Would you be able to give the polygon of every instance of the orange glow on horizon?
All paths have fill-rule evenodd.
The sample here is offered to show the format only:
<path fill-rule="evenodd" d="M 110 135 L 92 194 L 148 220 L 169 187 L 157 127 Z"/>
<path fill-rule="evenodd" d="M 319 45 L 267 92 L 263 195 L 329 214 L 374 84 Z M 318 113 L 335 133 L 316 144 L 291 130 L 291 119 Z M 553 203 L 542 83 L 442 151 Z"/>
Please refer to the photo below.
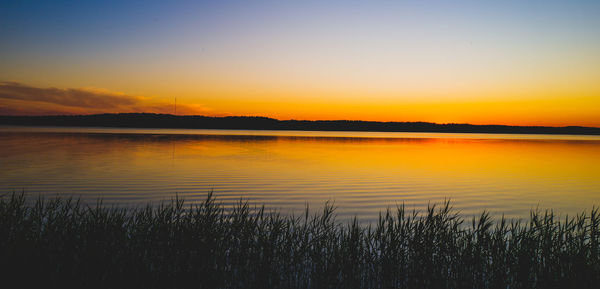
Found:
<path fill-rule="evenodd" d="M 245 92 L 240 89 L 212 88 L 201 91 L 181 88 L 170 95 L 177 95 L 177 114 L 183 115 L 232 116 L 261 116 L 284 120 L 288 119 L 309 120 L 345 120 L 454 123 L 547 126 L 589 126 L 600 127 L 600 97 L 595 96 L 594 87 L 580 88 L 580 97 L 568 97 L 569 91 L 559 91 L 542 98 L 543 92 L 520 93 L 510 92 L 505 95 L 488 91 L 484 98 L 476 92 L 463 93 L 461 97 L 436 93 L 415 92 L 411 95 L 407 93 L 380 92 L 371 94 L 365 91 L 347 93 L 343 90 L 312 91 L 307 88 L 294 92 L 279 91 L 262 88 L 249 89 Z M 88 89 L 39 88 L 18 83 L 2 82 L 0 86 L 0 114 L 21 115 L 84 114 L 134 112 L 165 113 L 174 114 L 174 97 L 148 96 L 138 93 L 130 94 L 103 89 Z M 88 99 L 82 104 L 75 99 L 79 98 Z M 17 96 L 3 98 L 2 94 Z"/>

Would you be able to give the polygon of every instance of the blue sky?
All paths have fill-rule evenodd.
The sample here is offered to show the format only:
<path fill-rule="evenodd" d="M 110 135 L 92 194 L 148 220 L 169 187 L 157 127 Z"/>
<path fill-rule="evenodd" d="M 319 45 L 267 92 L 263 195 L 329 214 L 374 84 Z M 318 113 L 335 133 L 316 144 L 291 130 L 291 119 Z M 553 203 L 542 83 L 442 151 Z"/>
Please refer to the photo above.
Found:
<path fill-rule="evenodd" d="M 436 115 L 424 113 L 411 115 L 411 119 L 438 121 L 484 121 L 472 111 L 486 109 L 485 103 L 492 103 L 486 113 L 499 114 L 492 106 L 549 106 L 549 111 L 522 111 L 514 114 L 553 114 L 556 107 L 566 107 L 570 112 L 561 118 L 570 118 L 591 103 L 600 104 L 598 84 L 600 57 L 600 1 L 206 1 L 177 1 L 173 4 L 162 1 L 31 1 L 1 1 L 0 8 L 0 63 L 0 81 L 11 81 L 36 87 L 93 88 L 139 96 L 154 101 L 164 101 L 175 95 L 214 114 L 262 114 L 275 117 L 325 118 L 338 117 L 395 119 L 392 107 L 397 110 L 426 110 L 433 102 Z M 316 107 L 328 113 L 303 114 L 297 107 Z M 600 116 L 583 110 L 584 124 Z M 464 113 L 441 113 L 444 109 L 453 110 L 466 104 Z M 372 114 L 358 113 L 365 106 L 373 110 Z M 563 123 L 558 118 L 545 123 Z"/>

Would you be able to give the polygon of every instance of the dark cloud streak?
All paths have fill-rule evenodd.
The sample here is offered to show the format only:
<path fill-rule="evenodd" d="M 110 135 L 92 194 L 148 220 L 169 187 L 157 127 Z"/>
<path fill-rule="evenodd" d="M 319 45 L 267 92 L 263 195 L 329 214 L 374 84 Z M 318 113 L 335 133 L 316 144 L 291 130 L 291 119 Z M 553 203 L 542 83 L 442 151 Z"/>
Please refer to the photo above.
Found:
<path fill-rule="evenodd" d="M 70 88 L 66 89 L 52 88 L 40 88 L 26 85 L 16 82 L 0 82 L 0 115 L 45 115 L 68 114 L 83 114 L 129 112 L 174 113 L 174 104 L 167 102 L 150 102 L 138 96 L 132 96 L 101 89 L 82 89 Z M 192 105 L 178 104 L 177 111 L 181 114 L 196 114 L 209 111 L 207 109 L 198 105 Z"/>
<path fill-rule="evenodd" d="M 122 106 L 130 106 L 139 103 L 139 99 L 135 97 L 98 90 L 78 89 L 39 88 L 20 84 L 15 82 L 0 82 L 0 98 L 21 100 L 24 101 L 32 101 L 43 102 L 73 107 L 100 109 L 111 109 L 118 108 Z"/>

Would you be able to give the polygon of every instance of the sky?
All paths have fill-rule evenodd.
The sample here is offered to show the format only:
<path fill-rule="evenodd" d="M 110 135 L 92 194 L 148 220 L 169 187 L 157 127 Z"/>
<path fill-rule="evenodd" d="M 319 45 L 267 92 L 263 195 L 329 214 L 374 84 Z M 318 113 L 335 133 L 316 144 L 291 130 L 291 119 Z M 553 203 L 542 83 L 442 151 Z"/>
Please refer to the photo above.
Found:
<path fill-rule="evenodd" d="M 281 119 L 341 119 L 387 121 L 420 121 L 454 123 L 564 126 L 569 125 L 600 126 L 600 1 L 299 1 L 62 1 L 0 0 L 0 115 L 83 114 L 113 112 L 141 112 L 174 113 L 174 102 L 177 97 L 177 114 L 266 116 Z"/>

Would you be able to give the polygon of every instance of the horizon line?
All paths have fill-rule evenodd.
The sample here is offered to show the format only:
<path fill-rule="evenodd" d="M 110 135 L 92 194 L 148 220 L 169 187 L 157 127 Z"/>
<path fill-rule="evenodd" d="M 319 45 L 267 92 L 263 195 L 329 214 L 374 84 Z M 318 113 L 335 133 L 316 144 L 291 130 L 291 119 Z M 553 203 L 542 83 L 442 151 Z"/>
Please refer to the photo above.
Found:
<path fill-rule="evenodd" d="M 195 114 L 180 115 L 168 113 L 138 112 L 119 112 L 117 113 L 103 113 L 81 114 L 68 114 L 34 115 L 0 115 L 1 118 L 10 117 L 29 117 L 33 118 L 54 117 L 83 117 L 103 115 L 155 115 L 175 117 L 192 117 L 217 118 L 246 118 L 267 119 L 282 122 L 291 122 L 295 121 L 300 122 L 352 122 L 375 123 L 379 123 L 383 124 L 387 123 L 408 124 L 431 124 L 444 126 L 446 125 L 487 126 L 513 127 L 536 128 L 585 128 L 600 129 L 599 126 L 564 125 L 560 126 L 544 125 L 519 125 L 497 124 L 484 124 L 462 123 L 454 122 L 440 123 L 428 121 L 379 121 L 371 120 L 349 119 L 319 119 L 315 120 L 301 119 L 280 119 L 272 117 L 257 115 L 236 115 L 214 116 Z"/>

